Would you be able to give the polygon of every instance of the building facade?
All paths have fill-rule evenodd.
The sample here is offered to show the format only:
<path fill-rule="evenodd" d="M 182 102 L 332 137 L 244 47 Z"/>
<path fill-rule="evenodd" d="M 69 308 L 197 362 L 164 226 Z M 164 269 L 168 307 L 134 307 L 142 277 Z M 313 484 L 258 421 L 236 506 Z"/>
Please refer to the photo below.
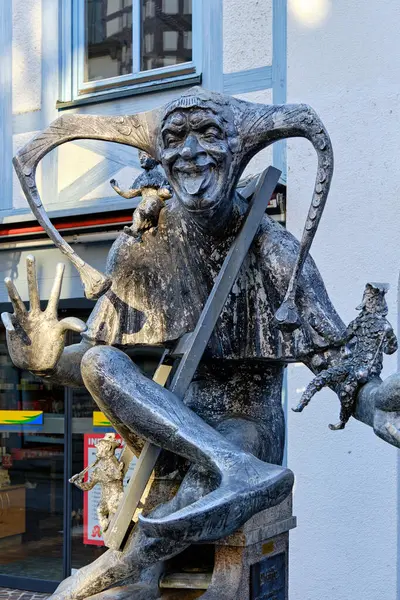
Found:
<path fill-rule="evenodd" d="M 0 195 L 0 281 L 7 275 L 15 281 L 23 299 L 27 300 L 25 257 L 36 254 L 41 299 L 48 298 L 56 265 L 62 258 L 32 217 L 11 165 L 13 154 L 59 115 L 72 113 L 122 115 L 155 108 L 195 84 L 259 103 L 307 102 L 317 109 L 332 138 L 336 160 L 336 172 L 330 198 L 312 250 L 334 304 L 345 321 L 352 319 L 366 281 L 382 281 L 392 284 L 388 297 L 391 323 L 398 321 L 397 287 L 399 255 L 395 229 L 400 221 L 396 174 L 399 97 L 395 77 L 400 61 L 391 49 L 400 12 L 394 1 L 349 4 L 341 0 L 206 0 L 8 0 L 0 3 L 0 156 L 2 180 Z M 398 578 L 398 452 L 377 439 L 370 429 L 353 420 L 344 432 L 332 433 L 327 428 L 339 409 L 333 393 L 323 391 L 302 415 L 288 413 L 287 463 L 297 475 L 293 505 L 300 525 L 291 535 L 291 597 L 307 600 L 392 600 L 400 597 Z M 12 366 L 6 350 L 4 331 L 0 329 L 0 472 L 11 481 L 0 493 L 0 585 L 50 592 L 60 580 L 104 552 L 92 514 L 95 499 L 70 488 L 68 477 L 90 463 L 96 438 L 108 429 L 96 421 L 96 406 L 87 394 L 46 385 Z M 88 263 L 103 271 L 108 251 L 120 228 L 129 223 L 137 200 L 125 200 L 114 194 L 108 181 L 114 177 L 127 188 L 140 170 L 136 151 L 97 141 L 77 141 L 59 147 L 42 161 L 38 178 L 45 207 L 58 229 Z M 258 173 L 270 163 L 282 169 L 281 194 L 287 187 L 286 222 L 290 231 L 300 237 L 309 203 L 315 171 L 313 151 L 307 141 L 295 140 L 264 150 L 249 165 L 247 173 Z M 78 273 L 67 263 L 61 303 L 61 314 L 86 318 L 93 304 L 84 299 Z M 286 406 L 295 405 L 311 374 L 303 365 L 291 365 L 287 373 Z M 157 351 L 140 357 L 142 366 L 150 372 L 157 360 Z M 0 309 L 10 310 L 5 286 L 0 283 Z M 386 358 L 384 376 L 397 369 L 397 356 Z M 39 418 L 39 423 L 21 424 L 29 418 Z"/>

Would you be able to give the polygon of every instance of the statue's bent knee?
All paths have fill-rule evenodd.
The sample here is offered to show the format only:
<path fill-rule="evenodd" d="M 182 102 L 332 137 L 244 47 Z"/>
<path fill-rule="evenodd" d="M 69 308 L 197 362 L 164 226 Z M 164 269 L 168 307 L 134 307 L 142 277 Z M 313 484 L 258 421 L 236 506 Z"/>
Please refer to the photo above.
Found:
<path fill-rule="evenodd" d="M 139 370 L 129 357 L 120 350 L 111 346 L 98 345 L 91 348 L 86 352 L 82 359 L 81 366 L 81 372 L 84 383 L 88 390 L 92 392 L 100 392 L 104 384 L 104 378 L 108 376 L 114 376 L 121 368 L 125 369 L 130 368 L 134 371 L 140 372 Z"/>

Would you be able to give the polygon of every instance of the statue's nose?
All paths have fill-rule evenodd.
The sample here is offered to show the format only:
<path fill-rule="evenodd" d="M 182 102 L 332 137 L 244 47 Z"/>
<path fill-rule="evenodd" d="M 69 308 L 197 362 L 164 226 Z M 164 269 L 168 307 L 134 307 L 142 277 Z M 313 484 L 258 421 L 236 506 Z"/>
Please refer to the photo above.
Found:
<path fill-rule="evenodd" d="M 192 135 L 189 135 L 186 139 L 183 147 L 181 151 L 181 155 L 183 159 L 189 160 L 196 156 L 198 152 L 198 144 L 196 136 Z"/>

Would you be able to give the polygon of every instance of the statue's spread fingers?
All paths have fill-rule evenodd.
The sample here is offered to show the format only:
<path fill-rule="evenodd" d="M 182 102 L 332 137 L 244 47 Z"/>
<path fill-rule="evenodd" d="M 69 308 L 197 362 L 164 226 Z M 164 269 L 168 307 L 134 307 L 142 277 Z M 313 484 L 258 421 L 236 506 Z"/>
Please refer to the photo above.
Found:
<path fill-rule="evenodd" d="M 14 284 L 8 276 L 5 280 L 5 284 L 7 288 L 10 299 L 14 309 L 15 315 L 18 317 L 27 313 L 26 308 Z"/>
<path fill-rule="evenodd" d="M 59 326 L 60 326 L 62 331 L 66 331 L 68 330 L 73 331 L 79 333 L 81 333 L 85 331 L 87 327 L 85 323 L 81 320 L 75 317 L 68 317 L 63 319 L 59 322 Z"/>
<path fill-rule="evenodd" d="M 4 326 L 7 332 L 12 333 L 16 331 L 12 322 L 11 314 L 5 312 L 1 314 L 1 319 Z"/>
<path fill-rule="evenodd" d="M 40 302 L 36 271 L 36 265 L 34 256 L 28 255 L 26 259 L 27 269 L 27 278 L 29 295 L 30 303 L 30 311 L 36 312 L 40 310 Z"/>
<path fill-rule="evenodd" d="M 50 295 L 47 307 L 46 312 L 50 313 L 54 316 L 58 315 L 57 314 L 58 305 L 61 292 L 63 278 L 65 266 L 63 263 L 58 263 L 56 270 L 56 273 L 54 283 Z"/>

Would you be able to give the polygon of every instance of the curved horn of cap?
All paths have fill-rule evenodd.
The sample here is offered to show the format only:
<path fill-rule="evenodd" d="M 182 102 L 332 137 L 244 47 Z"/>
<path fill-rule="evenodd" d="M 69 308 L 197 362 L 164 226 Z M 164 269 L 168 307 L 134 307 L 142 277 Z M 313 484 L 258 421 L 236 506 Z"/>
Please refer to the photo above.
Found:
<path fill-rule="evenodd" d="M 294 329 L 301 324 L 295 301 L 296 290 L 299 278 L 321 218 L 329 191 L 333 173 L 333 153 L 330 138 L 323 124 L 318 116 L 310 106 L 303 104 L 298 105 L 259 106 L 256 110 L 252 109 L 250 118 L 246 118 L 243 126 L 246 130 L 244 149 L 245 155 L 251 156 L 263 148 L 278 140 L 294 137 L 302 137 L 310 140 L 316 151 L 318 158 L 317 176 L 311 203 L 302 237 L 298 254 L 283 302 L 274 317 L 281 328 Z"/>
<path fill-rule="evenodd" d="M 114 117 L 83 115 L 71 115 L 63 116 L 54 121 L 48 128 L 36 136 L 16 154 L 13 160 L 13 164 L 30 207 L 37 219 L 54 243 L 68 258 L 78 270 L 84 287 L 86 297 L 90 299 L 98 298 L 110 287 L 111 281 L 101 273 L 83 261 L 61 236 L 52 224 L 42 204 L 36 184 L 36 168 L 41 159 L 53 149 L 66 142 L 78 139 L 94 139 L 121 143 L 143 150 L 152 155 L 156 152 L 156 143 L 158 116 L 157 110 L 137 115 Z"/>

